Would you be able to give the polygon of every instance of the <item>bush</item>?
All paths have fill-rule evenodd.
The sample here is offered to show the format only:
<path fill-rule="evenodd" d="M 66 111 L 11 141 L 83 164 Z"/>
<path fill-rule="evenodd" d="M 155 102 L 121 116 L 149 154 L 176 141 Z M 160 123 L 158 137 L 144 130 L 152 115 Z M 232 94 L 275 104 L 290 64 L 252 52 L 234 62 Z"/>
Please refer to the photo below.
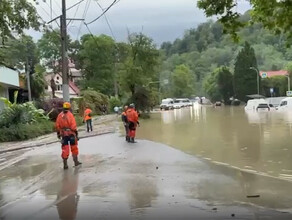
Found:
<path fill-rule="evenodd" d="M 92 110 L 94 115 L 95 114 L 101 114 L 104 105 L 107 106 L 108 106 L 108 97 L 105 95 L 96 91 L 92 90 L 83 90 L 81 94 L 82 98 L 81 98 L 78 100 L 79 104 L 79 110 L 80 114 L 83 114 L 84 111 L 86 106 L 89 106 Z"/>
<path fill-rule="evenodd" d="M 14 124 L 9 127 L 4 127 L 0 128 L 0 142 L 19 141 L 25 140 L 33 138 L 50 133 L 53 131 L 54 127 L 54 123 L 50 121 L 46 120 L 40 120 L 40 121 L 30 124 L 24 124 L 18 123 L 20 124 Z"/>
<path fill-rule="evenodd" d="M 113 112 L 114 111 L 114 107 L 117 107 L 115 106 L 120 107 L 122 105 L 121 100 L 120 102 L 119 98 L 114 97 L 110 97 L 109 102 L 109 106 L 110 112 Z"/>
<path fill-rule="evenodd" d="M 40 105 L 43 110 L 44 108 L 44 110 L 46 114 L 50 113 L 49 116 L 51 120 L 55 121 L 60 112 L 63 110 L 63 99 L 58 98 L 54 98 L 52 99 L 46 100 L 39 104 Z"/>
<path fill-rule="evenodd" d="M 28 103 L 20 104 L 14 104 L 8 107 L 4 108 L 0 115 L 0 127 L 9 127 L 13 125 L 22 124 L 27 124 L 36 122 L 40 120 L 49 120 L 49 117 L 45 115 L 45 111 L 41 109 L 37 109 L 31 102 L 26 102 Z"/>

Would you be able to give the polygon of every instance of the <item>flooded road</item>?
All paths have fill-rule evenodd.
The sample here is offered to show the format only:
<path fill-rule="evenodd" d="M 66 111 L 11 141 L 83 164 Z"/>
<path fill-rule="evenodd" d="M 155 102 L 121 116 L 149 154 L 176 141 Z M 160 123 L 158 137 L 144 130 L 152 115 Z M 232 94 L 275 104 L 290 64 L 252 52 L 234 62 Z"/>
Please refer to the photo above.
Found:
<path fill-rule="evenodd" d="M 110 134 L 80 140 L 80 159 L 83 163 L 81 167 L 74 169 L 71 157 L 69 161 L 69 170 L 63 171 L 60 155 L 61 150 L 59 143 L 47 145 L 39 148 L 1 154 L 0 171 L 0 219 L 43 219 L 64 219 L 68 220 L 79 219 L 174 219 L 196 219 L 200 220 L 229 219 L 276 219 L 285 220 L 292 219 L 292 213 L 291 209 L 292 199 L 291 183 L 267 177 L 252 174 L 207 162 L 166 145 L 144 140 L 140 140 L 135 144 L 126 143 L 118 134 Z"/>
<path fill-rule="evenodd" d="M 187 153 L 202 157 L 215 163 L 239 169 L 242 169 L 248 172 L 258 172 L 263 175 L 272 176 L 292 181 L 292 113 L 276 112 L 263 112 L 259 113 L 255 112 L 245 113 L 243 107 L 208 107 L 195 104 L 193 107 L 161 112 L 153 113 L 151 119 L 142 122 L 138 132 L 140 138 L 151 140 L 167 144 L 183 151 Z"/>

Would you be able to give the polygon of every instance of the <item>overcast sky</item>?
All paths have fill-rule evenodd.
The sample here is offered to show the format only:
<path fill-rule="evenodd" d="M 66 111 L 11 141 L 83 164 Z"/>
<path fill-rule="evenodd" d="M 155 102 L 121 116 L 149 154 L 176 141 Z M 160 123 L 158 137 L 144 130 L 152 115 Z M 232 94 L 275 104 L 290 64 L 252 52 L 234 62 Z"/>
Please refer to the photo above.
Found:
<path fill-rule="evenodd" d="M 197 9 L 197 0 L 121 0 L 111 8 L 106 14 L 114 36 L 119 41 L 125 41 L 127 37 L 127 27 L 130 32 L 141 32 L 153 38 L 156 44 L 159 45 L 165 41 L 172 41 L 179 37 L 183 36 L 185 29 L 194 28 L 199 24 L 207 20 L 202 10 Z M 87 7 L 89 5 L 85 18 L 85 22 L 87 23 L 91 21 L 102 13 L 102 11 L 95 0 L 84 0 L 77 8 L 77 6 L 67 12 L 67 17 L 83 18 Z M 61 0 L 37 0 L 38 4 L 36 5 L 38 12 L 45 21 L 49 21 L 51 19 L 50 12 L 50 2 L 52 2 L 53 10 L 53 18 L 61 14 Z M 93 34 L 106 34 L 112 36 L 112 34 L 103 15 L 103 17 L 88 26 Z M 80 22 L 76 21 L 69 24 L 68 28 L 68 32 L 73 39 L 77 39 L 79 33 L 79 37 L 89 32 L 83 24 L 81 27 L 81 31 L 79 32 Z M 238 0 L 238 6 L 237 10 L 242 13 L 249 9 L 249 3 L 245 0 Z M 104 8 L 106 8 L 111 4 L 112 0 L 98 0 L 99 4 Z M 67 0 L 67 8 L 68 8 L 81 0 Z M 39 39 L 42 33 L 29 32 L 35 39 Z M 55 22 L 53 27 L 57 27 Z"/>

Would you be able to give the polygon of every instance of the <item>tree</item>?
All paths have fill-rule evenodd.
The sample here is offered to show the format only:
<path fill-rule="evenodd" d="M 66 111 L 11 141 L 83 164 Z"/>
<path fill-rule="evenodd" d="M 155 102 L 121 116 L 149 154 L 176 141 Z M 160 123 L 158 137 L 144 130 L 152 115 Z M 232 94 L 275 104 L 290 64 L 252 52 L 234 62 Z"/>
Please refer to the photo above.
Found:
<path fill-rule="evenodd" d="M 204 88 L 207 93 L 210 97 L 212 101 L 214 101 L 223 100 L 225 104 L 229 104 L 229 100 L 233 95 L 233 76 L 232 74 L 226 66 L 224 66 L 214 70 L 207 78 L 204 84 Z"/>
<path fill-rule="evenodd" d="M 54 73 L 60 72 L 61 66 L 56 64 L 60 63 L 62 57 L 61 50 L 61 44 L 60 31 L 57 29 L 53 30 L 46 30 L 42 37 L 38 42 L 37 44 L 40 57 L 46 61 L 46 65 L 50 68 L 52 68 Z M 76 52 L 75 52 L 79 47 L 78 43 L 76 42 L 72 42 L 72 41 L 69 35 L 67 35 L 68 48 L 68 52 L 69 58 L 71 54 L 75 58 L 76 56 Z"/>
<path fill-rule="evenodd" d="M 137 87 L 143 85 L 147 86 L 147 84 L 153 80 L 158 80 L 158 72 L 157 70 L 159 62 L 159 53 L 154 44 L 153 45 L 153 40 L 144 35 L 140 33 L 141 34 L 133 34 L 129 36 L 129 42 L 130 52 L 128 57 L 124 64 L 119 71 L 120 73 L 120 80 L 122 85 L 125 90 L 131 92 L 132 97 L 134 95 Z"/>
<path fill-rule="evenodd" d="M 193 82 L 192 77 L 190 70 L 186 65 L 182 64 L 177 66 L 172 74 L 172 92 L 174 97 L 190 97 L 192 94 L 194 90 L 192 82 Z"/>
<path fill-rule="evenodd" d="M 251 7 L 252 5 L 251 16 L 251 23 L 259 22 L 266 28 L 272 31 L 277 34 L 283 33 L 287 35 L 288 38 L 291 42 L 292 38 L 292 34 L 291 30 L 292 22 L 292 5 L 290 0 L 282 0 L 278 1 L 274 0 L 249 0 Z M 204 10 L 205 14 L 209 17 L 215 16 L 219 16 L 219 20 L 224 26 L 225 30 L 232 34 L 234 39 L 238 39 L 237 31 L 249 23 L 244 20 L 240 20 L 240 14 L 236 11 L 237 2 L 232 0 L 225 1 L 203 0 L 198 0 L 198 7 Z"/>
<path fill-rule="evenodd" d="M 257 61 L 255 55 L 254 49 L 250 46 L 248 42 L 245 42 L 244 48 L 240 51 L 236 59 L 234 73 L 234 87 L 235 97 L 241 100 L 246 100 L 246 95 L 252 94 L 256 94 L 257 92 L 257 73 L 254 69 L 250 69 L 250 67 L 258 68 L 257 67 Z"/>
<path fill-rule="evenodd" d="M 91 88 L 104 94 L 109 95 L 113 95 L 114 91 L 113 85 L 114 85 L 115 59 L 115 49 L 116 49 L 114 40 L 110 37 L 105 35 L 95 36 L 89 36 L 87 35 L 81 38 L 81 46 L 80 55 L 81 65 L 84 72 L 85 79 L 81 82 L 82 88 Z"/>
<path fill-rule="evenodd" d="M 25 0 L 12 1 L 10 0 L 1 0 L 0 9 L 0 36 L 3 42 L 4 41 L 9 37 L 10 37 L 14 34 L 11 33 L 23 34 L 24 29 L 27 29 L 32 28 L 36 30 L 38 30 L 40 24 L 38 20 L 39 18 L 36 11 L 35 7 L 29 1 Z"/>
<path fill-rule="evenodd" d="M 34 99 L 38 99 L 43 95 L 45 91 L 46 83 L 44 75 L 46 71 L 46 69 L 42 66 L 38 64 L 38 65 L 35 66 L 35 74 L 34 72 L 31 76 L 31 86 L 32 96 Z"/>

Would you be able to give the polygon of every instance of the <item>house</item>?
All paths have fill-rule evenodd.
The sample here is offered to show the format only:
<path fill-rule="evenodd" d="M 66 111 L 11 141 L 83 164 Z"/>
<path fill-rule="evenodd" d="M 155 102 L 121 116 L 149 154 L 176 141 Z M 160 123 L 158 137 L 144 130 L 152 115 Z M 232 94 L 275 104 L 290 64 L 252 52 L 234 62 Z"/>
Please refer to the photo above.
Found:
<path fill-rule="evenodd" d="M 262 74 L 266 75 L 265 78 L 269 78 L 275 76 L 286 76 L 288 75 L 288 71 L 284 70 L 279 70 L 277 71 L 260 71 L 260 76 L 263 78 L 262 76 L 264 75 Z"/>
<path fill-rule="evenodd" d="M 74 62 L 70 59 L 69 60 L 68 66 L 69 76 L 70 80 L 75 83 L 82 79 L 82 73 L 80 69 L 76 69 L 76 66 Z"/>
<path fill-rule="evenodd" d="M 18 71 L 14 70 L 14 69 L 3 66 L 0 66 L 0 97 L 4 97 L 10 99 L 8 100 L 13 101 L 13 91 L 18 90 L 20 85 L 19 79 L 19 75 Z M 0 101 L 0 110 L 4 108 L 4 103 Z"/>
<path fill-rule="evenodd" d="M 62 86 L 63 82 L 62 77 L 60 73 L 56 74 L 52 73 L 50 73 L 45 76 L 45 78 L 47 83 L 46 90 L 47 95 L 52 97 L 52 93 L 51 80 L 53 79 L 56 85 L 55 96 L 59 98 L 63 98 L 63 93 Z M 79 96 L 80 95 L 80 91 L 76 84 L 70 80 L 69 83 L 69 90 L 70 98 L 74 98 Z"/>

